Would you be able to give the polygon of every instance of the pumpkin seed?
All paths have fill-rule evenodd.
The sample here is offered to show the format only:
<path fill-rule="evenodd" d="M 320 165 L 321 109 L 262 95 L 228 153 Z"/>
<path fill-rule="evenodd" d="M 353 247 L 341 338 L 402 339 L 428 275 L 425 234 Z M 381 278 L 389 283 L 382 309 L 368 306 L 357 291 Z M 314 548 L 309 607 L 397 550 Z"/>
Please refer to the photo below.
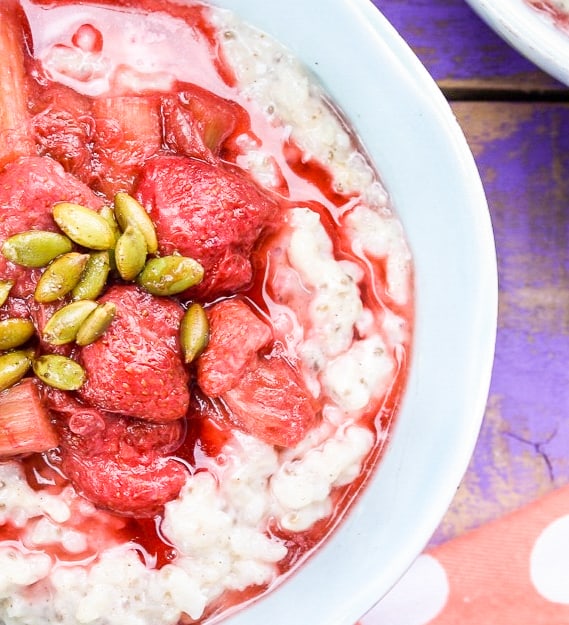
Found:
<path fill-rule="evenodd" d="M 104 251 L 91 253 L 79 280 L 76 286 L 71 291 L 73 298 L 77 300 L 94 300 L 101 294 L 106 284 L 110 269 L 110 258 L 109 251 Z"/>
<path fill-rule="evenodd" d="M 72 242 L 68 237 L 60 233 L 40 230 L 32 230 L 16 234 L 8 238 L 4 243 L 2 247 L 2 253 L 9 260 L 15 263 L 31 268 L 43 267 L 59 255 L 72 251 Z"/>
<path fill-rule="evenodd" d="M 105 218 L 111 227 L 116 244 L 121 233 L 120 229 L 116 220 L 114 211 L 112 207 L 106 205 L 101 208 L 100 215 Z M 116 265 L 114 257 L 114 249 L 109 249 L 109 253 L 110 269 L 114 272 L 116 269 Z"/>
<path fill-rule="evenodd" d="M 48 265 L 37 283 L 34 295 L 36 301 L 42 303 L 46 303 L 55 301 L 63 297 L 75 288 L 79 281 L 86 264 L 89 259 L 89 254 L 82 254 L 75 252 L 71 252 L 66 254 L 59 256 Z"/>
<path fill-rule="evenodd" d="M 138 284 L 152 294 L 162 296 L 170 296 L 180 293 L 197 284 L 203 279 L 204 269 L 198 262 L 191 258 L 177 255 L 173 255 L 150 259 L 138 277 Z"/>
<path fill-rule="evenodd" d="M 105 219 L 109 225 L 113 233 L 115 244 L 118 239 L 121 233 L 119 226 L 116 220 L 115 214 L 112 207 L 105 205 L 100 209 L 99 215 Z"/>
<path fill-rule="evenodd" d="M 32 363 L 33 350 L 17 350 L 0 355 L 0 392 L 12 386 L 22 379 L 29 369 Z"/>
<path fill-rule="evenodd" d="M 29 319 L 17 318 L 8 318 L 0 321 L 0 350 L 9 350 L 19 347 L 28 341 L 34 335 L 35 329 L 33 323 Z"/>
<path fill-rule="evenodd" d="M 36 376 L 45 383 L 55 388 L 62 390 L 78 390 L 83 384 L 85 380 L 86 374 L 83 368 L 75 361 L 65 356 L 54 354 L 47 354 L 36 358 L 33 362 L 33 370 Z"/>
<path fill-rule="evenodd" d="M 193 303 L 186 311 L 180 323 L 180 341 L 185 362 L 189 363 L 202 353 L 207 345 L 209 338 L 209 325 L 207 316 L 203 307 L 197 303 Z"/>
<path fill-rule="evenodd" d="M 84 346 L 94 342 L 104 334 L 114 318 L 116 311 L 116 305 L 112 302 L 105 302 L 95 308 L 82 324 L 77 333 L 75 341 L 79 346 Z"/>
<path fill-rule="evenodd" d="M 121 277 L 126 281 L 134 280 L 143 268 L 146 262 L 147 250 L 146 240 L 140 230 L 134 226 L 128 225 L 123 233 L 119 238 L 114 249 L 116 267 Z"/>
<path fill-rule="evenodd" d="M 96 250 L 104 250 L 112 248 L 115 243 L 115 236 L 108 220 L 95 211 L 82 205 L 68 202 L 61 202 L 54 205 L 53 214 L 54 219 L 63 232 L 76 243 L 84 247 Z"/>
<path fill-rule="evenodd" d="M 62 345 L 74 341 L 78 332 L 80 327 L 87 318 L 97 307 L 97 303 L 89 300 L 80 300 L 71 303 L 61 308 L 54 313 L 45 325 L 43 332 L 43 339 L 47 342 L 54 345 Z"/>
<path fill-rule="evenodd" d="M 0 307 L 4 305 L 15 282 L 11 280 L 0 280 Z"/>
<path fill-rule="evenodd" d="M 127 229 L 128 225 L 132 225 L 142 233 L 145 239 L 148 253 L 155 254 L 158 249 L 158 244 L 156 232 L 153 222 L 144 208 L 138 201 L 127 193 L 120 192 L 115 195 L 114 202 L 116 218 L 123 231 Z"/>

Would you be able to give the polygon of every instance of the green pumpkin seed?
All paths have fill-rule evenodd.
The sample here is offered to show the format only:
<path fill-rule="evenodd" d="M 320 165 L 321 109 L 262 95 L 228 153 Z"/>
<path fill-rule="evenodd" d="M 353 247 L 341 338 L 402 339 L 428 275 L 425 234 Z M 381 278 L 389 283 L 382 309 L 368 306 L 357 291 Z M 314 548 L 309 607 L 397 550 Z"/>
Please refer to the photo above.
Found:
<path fill-rule="evenodd" d="M 116 311 L 116 305 L 112 302 L 106 302 L 97 307 L 87 318 L 78 330 L 75 341 L 79 346 L 84 346 L 94 342 L 104 334 L 114 318 Z"/>
<path fill-rule="evenodd" d="M 109 222 L 96 211 L 81 205 L 68 202 L 62 202 L 54 205 L 53 214 L 54 219 L 63 232 L 76 243 L 84 247 L 96 250 L 104 250 L 111 249 L 115 243 L 115 236 Z"/>
<path fill-rule="evenodd" d="M 111 228 L 114 237 L 115 243 L 118 239 L 121 233 L 119 226 L 117 222 L 113 208 L 107 205 L 104 205 L 99 212 L 99 215 L 105 219 Z"/>
<path fill-rule="evenodd" d="M 138 278 L 138 283 L 146 290 L 152 294 L 162 296 L 170 296 L 180 293 L 193 286 L 200 283 L 203 278 L 204 268 L 194 259 L 177 255 L 149 259 Z"/>
<path fill-rule="evenodd" d="M 194 303 L 188 308 L 183 317 L 180 324 L 180 341 L 185 362 L 189 363 L 202 353 L 207 345 L 209 338 L 209 325 L 207 316 L 203 307 L 199 303 Z"/>
<path fill-rule="evenodd" d="M 0 307 L 4 305 L 15 282 L 11 280 L 0 280 Z"/>
<path fill-rule="evenodd" d="M 48 231 L 35 230 L 18 233 L 8 238 L 4 243 L 2 247 L 2 253 L 9 260 L 17 264 L 32 268 L 44 267 L 57 256 L 72 251 L 72 242 L 68 237 L 60 233 Z"/>
<path fill-rule="evenodd" d="M 22 379 L 29 369 L 32 363 L 33 350 L 17 350 L 0 355 L 0 392 L 12 386 Z"/>
<path fill-rule="evenodd" d="M 158 249 L 158 244 L 156 232 L 154 225 L 148 214 L 142 205 L 134 198 L 126 193 L 116 193 L 114 200 L 115 214 L 118 222 L 124 232 L 130 224 L 139 230 L 143 235 L 145 239 L 148 253 L 155 254 Z"/>
<path fill-rule="evenodd" d="M 34 295 L 36 301 L 42 303 L 46 303 L 55 301 L 63 297 L 74 289 L 80 280 L 83 271 L 89 259 L 89 254 L 82 254 L 74 252 L 59 256 L 48 265 L 37 283 Z"/>
<path fill-rule="evenodd" d="M 53 354 L 48 354 L 39 357 L 33 361 L 33 370 L 36 376 L 45 383 L 55 388 L 62 390 L 77 390 L 83 385 L 86 376 L 85 372 L 79 363 L 65 356 Z"/>
<path fill-rule="evenodd" d="M 112 207 L 106 205 L 101 208 L 100 215 L 105 218 L 111 227 L 116 244 L 121 234 L 120 229 L 116 220 L 114 211 Z M 116 265 L 114 257 L 114 249 L 109 249 L 109 255 L 110 267 L 112 271 L 116 271 Z"/>
<path fill-rule="evenodd" d="M 143 268 L 146 262 L 147 250 L 147 246 L 146 241 L 142 233 L 136 227 L 129 225 L 117 241 L 114 252 L 115 256 L 115 263 L 120 276 L 127 281 L 134 280 Z"/>
<path fill-rule="evenodd" d="M 94 300 L 101 294 L 106 284 L 110 269 L 110 256 L 109 251 L 93 252 L 89 258 L 82 273 L 79 281 L 71 292 L 74 300 Z"/>
<path fill-rule="evenodd" d="M 28 341 L 35 334 L 35 328 L 33 324 L 29 319 L 15 318 L 8 318 L 0 321 L 0 350 L 7 350 L 19 347 Z"/>
<path fill-rule="evenodd" d="M 97 303 L 89 300 L 80 300 L 71 303 L 61 308 L 53 314 L 44 327 L 43 335 L 43 339 L 47 342 L 53 345 L 62 345 L 74 341 L 78 332 L 80 327 L 87 318 L 97 307 Z"/>

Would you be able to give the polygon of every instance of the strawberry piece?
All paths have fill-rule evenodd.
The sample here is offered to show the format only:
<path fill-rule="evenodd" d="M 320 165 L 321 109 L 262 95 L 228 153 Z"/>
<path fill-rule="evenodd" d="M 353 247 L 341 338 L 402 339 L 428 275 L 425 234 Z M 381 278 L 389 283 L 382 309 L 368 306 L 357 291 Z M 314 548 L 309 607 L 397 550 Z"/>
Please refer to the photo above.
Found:
<path fill-rule="evenodd" d="M 119 96 L 115 97 L 95 99 L 92 109 L 95 124 L 93 154 L 96 164 L 96 178 L 93 185 L 109 197 L 120 191 L 128 192 L 132 190 L 133 182 L 144 162 L 160 150 L 162 143 L 162 130 L 160 114 L 160 103 L 157 96 Z"/>
<path fill-rule="evenodd" d="M 60 434 L 60 469 L 71 480 L 78 492 L 98 506 L 128 516 L 154 516 L 164 504 L 177 496 L 187 477 L 187 469 L 183 464 L 169 456 L 182 443 L 185 433 L 184 423 L 180 420 L 164 424 L 156 424 L 110 414 L 84 405 L 66 394 L 48 389 L 47 401 L 57 415 Z"/>
<path fill-rule="evenodd" d="M 255 315 L 248 305 L 237 299 L 223 300 L 207 310 L 210 336 L 208 346 L 198 360 L 197 371 L 198 384 L 206 395 L 216 398 L 233 387 L 256 358 L 259 350 L 268 344 L 272 337 L 271 328 Z"/>
<path fill-rule="evenodd" d="M 217 411 L 203 401 L 198 406 L 200 414 L 225 428 L 228 420 L 242 430 L 274 445 L 293 446 L 299 442 L 316 422 L 317 414 L 313 401 L 296 371 L 283 356 L 275 352 L 268 356 L 261 356 L 259 352 L 270 343 L 273 336 L 269 326 L 259 319 L 246 303 L 235 298 L 219 302 L 207 310 L 210 327 L 210 339 L 207 347 L 197 361 L 197 381 L 202 391 L 211 398 L 220 397 L 226 409 Z"/>
<path fill-rule="evenodd" d="M 172 458 L 159 457 L 153 462 L 145 466 L 126 465 L 109 455 L 86 457 L 63 451 L 62 470 L 81 495 L 99 507 L 127 516 L 144 517 L 152 517 L 159 513 L 164 504 L 176 498 L 184 484 L 188 474 L 187 468 L 180 462 Z"/>
<path fill-rule="evenodd" d="M 284 358 L 278 355 L 259 359 L 255 366 L 246 371 L 233 388 L 225 393 L 222 398 L 229 409 L 229 417 L 235 425 L 244 431 L 273 445 L 288 447 L 293 447 L 302 440 L 317 421 L 317 410 L 311 397 L 296 372 Z"/>
<path fill-rule="evenodd" d="M 86 381 L 79 391 L 80 397 L 91 405 L 100 409 L 155 422 L 166 422 L 185 417 L 189 403 L 188 375 L 183 364 L 179 340 L 179 325 L 184 312 L 183 308 L 173 300 L 153 296 L 133 286 L 119 286 L 110 288 L 99 302 L 115 302 L 116 313 L 113 321 L 101 339 L 80 349 L 80 359 L 86 372 Z"/>
<path fill-rule="evenodd" d="M 212 298 L 242 289 L 251 282 L 253 273 L 250 256 L 255 245 L 261 236 L 276 221 L 279 214 L 279 205 L 262 192 L 251 179 L 238 170 L 214 165 L 194 159 L 176 156 L 159 156 L 149 161 L 142 172 L 137 189 L 137 197 L 148 211 L 157 229 L 160 253 L 165 255 L 177 252 L 200 261 L 205 270 L 204 281 L 183 294 L 189 298 Z"/>
<path fill-rule="evenodd" d="M 21 156 L 33 154 L 34 150 L 34 144 L 30 134 L 30 123 L 27 107 L 28 94 L 25 73 L 24 39 L 21 25 L 23 16 L 22 8 L 17 0 L 4 0 L 0 5 L 0 159 L 0 169 L 7 163 Z"/>
<path fill-rule="evenodd" d="M 58 436 L 51 423 L 49 412 L 42 402 L 38 388 L 34 380 L 27 378 L 0 394 L 0 458 L 6 458 L 19 455 L 46 451 L 58 445 Z"/>
<path fill-rule="evenodd" d="M 31 229 L 58 230 L 52 216 L 53 203 L 64 200 L 85 205 L 98 210 L 104 202 L 84 184 L 71 175 L 65 172 L 62 166 L 48 157 L 22 157 L 9 164 L 0 174 L 0 246 L 11 235 Z M 11 292 L 11 296 L 24 297 L 32 293 L 40 273 L 40 270 L 29 269 L 13 264 L 0 253 L 0 279 L 6 280 L 11 279 L 16 281 Z"/>

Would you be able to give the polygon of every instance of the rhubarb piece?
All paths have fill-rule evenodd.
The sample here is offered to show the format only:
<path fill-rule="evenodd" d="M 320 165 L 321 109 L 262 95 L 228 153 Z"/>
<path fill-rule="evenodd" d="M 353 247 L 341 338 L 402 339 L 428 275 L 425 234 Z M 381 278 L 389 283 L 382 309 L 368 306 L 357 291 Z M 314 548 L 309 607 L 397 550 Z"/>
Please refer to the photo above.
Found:
<path fill-rule="evenodd" d="M 6 458 L 18 455 L 34 453 L 46 451 L 58 445 L 58 437 L 50 421 L 50 416 L 40 397 L 38 387 L 32 379 L 28 378 L 0 393 L 0 458 Z"/>
<path fill-rule="evenodd" d="M 4 167 L 7 163 L 21 156 L 30 155 L 34 152 L 34 145 L 30 132 L 30 120 L 27 110 L 27 85 L 25 75 L 25 63 L 23 34 L 21 26 L 22 18 L 22 10 L 17 0 L 3 0 L 0 4 L 0 157 L 0 169 Z"/>
<path fill-rule="evenodd" d="M 93 153 L 98 164 L 94 186 L 111 198 L 118 192 L 130 192 L 133 182 L 143 163 L 161 149 L 162 139 L 162 130 L 158 97 L 147 96 L 120 96 L 95 100 L 92 109 L 96 129 Z"/>

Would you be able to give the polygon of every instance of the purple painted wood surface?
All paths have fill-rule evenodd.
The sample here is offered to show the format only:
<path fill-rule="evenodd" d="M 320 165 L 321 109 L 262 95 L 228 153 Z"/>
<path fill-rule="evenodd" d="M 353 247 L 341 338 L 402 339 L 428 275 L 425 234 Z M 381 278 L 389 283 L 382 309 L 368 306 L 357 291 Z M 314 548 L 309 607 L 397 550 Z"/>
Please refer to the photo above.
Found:
<path fill-rule="evenodd" d="M 406 40 L 441 86 L 448 88 L 467 87 L 529 91 L 565 90 L 565 87 L 547 75 L 509 46 L 483 22 L 463 0 L 372 0 L 375 5 Z"/>
<path fill-rule="evenodd" d="M 495 363 L 487 408 L 478 444 L 467 473 L 447 514 L 431 542 L 438 544 L 519 507 L 569 481 L 569 90 L 542 72 L 506 44 L 483 23 L 463 0 L 373 0 L 413 49 L 447 95 L 453 98 L 452 107 L 474 154 L 487 195 L 495 233 L 500 285 L 500 302 Z M 559 102 L 546 101 L 553 94 Z"/>
<path fill-rule="evenodd" d="M 473 150 L 487 194 L 496 240 L 500 288 L 500 300 L 496 354 L 488 404 L 479 440 L 469 470 L 455 499 L 433 542 L 440 542 L 512 510 L 569 481 L 569 103 L 497 102 L 456 103 L 452 105 Z"/>

